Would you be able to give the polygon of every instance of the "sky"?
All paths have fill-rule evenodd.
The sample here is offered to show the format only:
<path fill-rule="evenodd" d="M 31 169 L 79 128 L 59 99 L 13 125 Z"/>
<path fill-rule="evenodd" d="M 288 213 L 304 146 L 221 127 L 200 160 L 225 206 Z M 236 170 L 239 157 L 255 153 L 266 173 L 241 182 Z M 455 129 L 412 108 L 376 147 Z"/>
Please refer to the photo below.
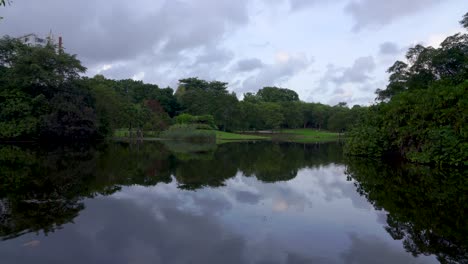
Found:
<path fill-rule="evenodd" d="M 234 91 L 241 99 L 244 92 L 255 92 L 266 86 L 276 86 L 291 89 L 297 92 L 303 101 L 334 105 L 340 102 L 365 105 L 372 104 L 375 98 L 374 90 L 385 87 L 388 77 L 386 70 L 397 60 L 403 60 L 407 49 L 416 44 L 438 46 L 445 37 L 464 31 L 458 22 L 468 10 L 468 0 L 244 0 L 79 0 L 14 0 L 6 7 L 0 7 L 0 34 L 15 37 L 31 33 L 46 37 L 51 31 L 55 36 L 62 36 L 66 52 L 77 55 L 87 69 L 87 76 L 99 74 L 115 79 L 135 79 L 165 87 L 169 86 L 175 89 L 179 79 L 191 77 L 228 82 L 230 91 Z"/>

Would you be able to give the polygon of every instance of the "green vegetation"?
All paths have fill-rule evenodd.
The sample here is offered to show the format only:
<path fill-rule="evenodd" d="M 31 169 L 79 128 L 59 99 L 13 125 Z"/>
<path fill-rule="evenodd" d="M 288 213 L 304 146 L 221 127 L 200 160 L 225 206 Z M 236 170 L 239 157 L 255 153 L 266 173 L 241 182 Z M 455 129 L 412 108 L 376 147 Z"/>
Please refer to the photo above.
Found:
<path fill-rule="evenodd" d="M 416 45 L 408 51 L 405 62 L 398 61 L 388 70 L 390 74 L 389 83 L 385 90 L 377 90 L 379 103 L 370 107 L 356 105 L 350 108 L 344 102 L 334 106 L 302 102 L 296 92 L 285 88 L 273 87 L 264 87 L 256 93 L 246 93 L 240 101 L 233 92 L 228 92 L 228 83 L 217 81 L 207 81 L 196 78 L 181 79 L 175 92 L 171 87 L 164 88 L 134 80 L 109 80 L 100 75 L 90 78 L 80 76 L 87 70 L 75 56 L 67 54 L 50 43 L 44 47 L 31 47 L 7 36 L 0 39 L 0 141 L 18 141 L 59 140 L 63 141 L 90 140 L 127 136 L 140 138 L 161 136 L 165 138 L 210 141 L 216 140 L 216 135 L 211 129 L 225 132 L 294 129 L 271 137 L 277 140 L 283 139 L 300 142 L 311 142 L 331 140 L 341 136 L 335 133 L 347 133 L 346 153 L 352 155 L 379 157 L 395 153 L 413 162 L 460 166 L 468 163 L 468 34 L 459 33 L 449 37 L 437 48 Z M 218 140 L 243 140 L 250 136 L 233 135 L 218 133 Z M 468 29 L 468 13 L 459 22 Z"/>
<path fill-rule="evenodd" d="M 382 102 L 369 108 L 364 114 L 362 119 L 349 134 L 345 150 L 350 155 L 378 157 L 391 154 L 397 154 L 410 161 L 420 163 L 460 166 L 468 165 L 468 34 L 459 33 L 449 37 L 441 44 L 440 48 L 427 47 L 417 45 L 409 50 L 406 56 L 407 62 L 397 61 L 388 71 L 390 75 L 389 83 L 386 89 L 377 91 L 378 99 Z M 462 21 L 462 25 L 468 29 L 468 13 Z"/>
<path fill-rule="evenodd" d="M 235 94 L 227 90 L 227 83 L 216 81 L 210 82 L 196 78 L 180 79 L 176 92 L 170 88 L 161 88 L 156 85 L 132 80 L 111 80 L 99 75 L 89 78 L 80 76 L 86 69 L 75 56 L 67 54 L 50 43 L 46 47 L 28 46 L 12 38 L 5 37 L 0 40 L 0 141 L 37 140 L 61 140 L 66 141 L 103 139 L 109 137 L 157 137 L 161 134 L 165 138 L 180 139 L 209 138 L 214 133 L 199 130 L 219 130 L 225 132 L 309 128 L 339 132 L 345 132 L 365 109 L 357 105 L 350 109 L 343 103 L 333 106 L 316 103 L 301 102 L 296 92 L 285 88 L 265 87 L 256 94 L 246 93 L 240 102 Z M 220 140 L 260 139 L 252 136 L 220 134 Z M 171 127 L 174 124 L 191 127 Z"/>
<path fill-rule="evenodd" d="M 114 130 L 113 137 L 122 139 L 123 138 L 131 138 L 135 137 L 135 135 L 131 136 L 128 128 L 121 128 L 123 129 L 118 129 Z M 146 139 L 151 138 L 158 138 L 160 135 L 161 131 L 156 131 L 146 130 L 141 132 L 142 133 L 142 137 Z"/>
<path fill-rule="evenodd" d="M 286 130 L 281 130 L 279 135 L 273 135 L 273 138 L 288 141 L 302 143 L 313 143 L 317 142 L 336 141 L 343 137 L 343 135 L 339 133 L 335 133 L 331 132 L 315 130 L 311 129 L 288 129 Z"/>
<path fill-rule="evenodd" d="M 174 118 L 175 123 L 178 124 L 192 125 L 196 127 L 198 129 L 204 129 L 208 130 L 217 129 L 217 127 L 215 124 L 213 116 L 209 115 L 198 116 L 194 116 L 189 114 L 184 113 L 179 115 Z"/>
<path fill-rule="evenodd" d="M 173 140 L 182 140 L 192 142 L 216 142 L 216 135 L 215 131 L 211 130 L 205 130 L 197 129 L 197 127 L 193 125 L 174 125 L 169 128 L 161 133 L 161 138 Z"/>
<path fill-rule="evenodd" d="M 261 140 L 266 140 L 271 139 L 268 137 L 260 136 L 248 134 L 239 134 L 227 132 L 220 131 L 216 131 L 216 138 L 218 142 L 238 141 L 242 141 Z"/>
<path fill-rule="evenodd" d="M 10 38 L 6 37 L 0 40 L 0 140 L 24 140 L 47 139 L 60 140 L 67 139 L 76 140 L 93 139 L 100 136 L 100 126 L 94 107 L 94 102 L 91 91 L 80 80 L 80 74 L 86 70 L 75 57 L 56 50 L 54 46 L 48 45 L 42 48 L 30 47 Z"/>

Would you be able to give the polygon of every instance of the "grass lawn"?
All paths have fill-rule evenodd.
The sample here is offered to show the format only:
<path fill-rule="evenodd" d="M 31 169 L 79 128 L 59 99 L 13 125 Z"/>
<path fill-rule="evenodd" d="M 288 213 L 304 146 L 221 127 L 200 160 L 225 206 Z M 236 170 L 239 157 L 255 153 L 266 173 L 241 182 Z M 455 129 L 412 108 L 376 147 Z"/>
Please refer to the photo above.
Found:
<path fill-rule="evenodd" d="M 113 136 L 117 138 L 127 138 L 129 135 L 129 130 L 126 128 L 120 128 L 122 129 L 118 129 L 114 130 L 114 132 Z M 145 138 L 154 138 L 159 137 L 159 135 L 160 133 L 156 131 L 143 131 L 143 134 Z M 133 133 L 134 138 L 136 135 L 136 131 L 134 128 Z"/>
<path fill-rule="evenodd" d="M 275 135 L 273 139 L 280 140 L 289 141 L 301 143 L 311 143 L 318 142 L 335 141 L 340 139 L 341 134 L 327 131 L 322 131 L 311 129 L 284 129 L 279 131 L 281 133 Z M 341 138 L 343 138 L 343 135 L 341 135 Z"/>
<path fill-rule="evenodd" d="M 266 140 L 271 139 L 268 137 L 252 135 L 240 134 L 226 132 L 220 131 L 216 131 L 216 138 L 218 143 L 222 143 L 232 141 L 238 141 L 257 140 Z"/>
<path fill-rule="evenodd" d="M 219 131 L 215 131 L 216 135 L 216 143 L 222 143 L 240 141 L 265 140 L 270 140 L 291 142 L 304 143 L 311 143 L 333 141 L 337 141 L 344 136 L 337 133 L 326 131 L 322 131 L 311 129 L 282 129 L 282 130 L 269 134 L 259 134 L 255 135 L 249 134 L 241 134 Z M 124 138 L 128 137 L 128 129 L 119 129 L 114 131 L 114 137 L 120 138 Z M 150 139 L 159 137 L 159 133 L 151 131 L 145 131 L 144 133 L 145 139 Z"/>

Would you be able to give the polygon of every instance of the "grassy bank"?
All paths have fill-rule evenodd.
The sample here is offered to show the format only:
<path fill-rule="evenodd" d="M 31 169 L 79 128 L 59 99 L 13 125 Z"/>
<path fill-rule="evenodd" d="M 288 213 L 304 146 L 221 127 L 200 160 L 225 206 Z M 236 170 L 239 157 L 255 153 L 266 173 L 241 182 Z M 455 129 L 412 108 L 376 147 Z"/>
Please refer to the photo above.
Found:
<path fill-rule="evenodd" d="M 272 135 L 272 140 L 283 141 L 295 142 L 302 143 L 313 143 L 320 142 L 335 141 L 343 138 L 343 134 L 326 131 L 317 130 L 311 129 L 287 129 L 283 130 L 280 130 L 280 132 Z"/>
<path fill-rule="evenodd" d="M 196 126 L 190 125 L 172 125 L 168 130 L 161 132 L 161 138 L 165 139 L 174 140 L 178 140 L 192 142 L 216 142 L 216 134 L 214 130 L 206 130 L 196 129 Z"/>
<path fill-rule="evenodd" d="M 122 129 L 118 129 L 114 130 L 113 138 L 128 138 L 129 136 L 129 132 L 128 128 L 120 128 Z M 155 138 L 159 137 L 160 133 L 159 131 L 143 131 L 143 137 L 146 138 Z M 134 130 L 132 131 L 133 137 L 136 137 L 136 130 Z"/>
<path fill-rule="evenodd" d="M 303 143 L 310 143 L 334 141 L 344 138 L 343 134 L 326 131 L 322 131 L 310 129 L 286 129 L 268 133 L 250 133 L 246 134 L 209 130 L 201 130 L 188 126 L 174 126 L 166 131 L 159 133 L 151 131 L 145 131 L 143 140 L 154 140 L 158 138 L 176 140 L 197 142 L 214 142 L 219 143 L 262 140 L 268 140 Z M 128 129 L 121 129 L 114 132 L 114 138 L 128 138 Z"/>
<path fill-rule="evenodd" d="M 246 134 L 242 134 L 232 133 L 220 131 L 216 131 L 216 139 L 218 143 L 221 143 L 235 141 L 241 141 L 260 140 L 267 140 L 271 139 L 269 137 L 261 136 Z"/>

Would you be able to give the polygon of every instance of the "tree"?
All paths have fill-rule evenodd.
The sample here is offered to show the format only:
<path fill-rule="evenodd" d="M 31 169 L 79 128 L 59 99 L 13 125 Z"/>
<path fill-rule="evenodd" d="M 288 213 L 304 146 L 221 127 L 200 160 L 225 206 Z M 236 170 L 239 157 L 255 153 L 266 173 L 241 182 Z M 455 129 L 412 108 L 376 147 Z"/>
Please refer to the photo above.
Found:
<path fill-rule="evenodd" d="M 260 129 L 261 125 L 260 108 L 258 104 L 247 101 L 244 100 L 239 103 L 239 112 L 237 116 L 236 116 L 238 120 L 237 121 L 238 127 L 243 130 L 253 130 Z"/>
<path fill-rule="evenodd" d="M 390 74 L 388 86 L 383 90 L 377 90 L 378 100 L 382 101 L 390 99 L 397 94 L 407 90 L 425 89 L 435 82 L 440 80 L 444 80 L 451 83 L 453 86 L 461 83 L 468 78 L 468 68 L 466 67 L 468 55 L 468 34 L 463 34 L 459 33 L 448 37 L 441 43 L 441 48 L 436 49 L 432 47 L 425 47 L 419 44 L 409 49 L 406 55 L 407 62 L 397 61 L 388 71 Z M 468 17 L 465 16 L 464 21 L 466 21 Z"/>
<path fill-rule="evenodd" d="M 62 52 L 57 52 L 56 47 L 49 45 L 42 47 L 31 47 L 9 37 L 5 37 L 0 40 L 0 92 L 0 139 L 16 139 L 49 138 L 61 139 L 82 138 L 90 139 L 97 136 L 97 123 L 94 108 L 94 101 L 89 90 L 80 83 L 80 74 L 84 73 L 86 69 L 75 56 Z"/>
<path fill-rule="evenodd" d="M 371 107 L 365 116 L 350 133 L 345 148 L 346 152 L 351 155 L 378 156 L 397 153 L 406 159 L 413 162 L 453 166 L 466 166 L 468 158 L 468 136 L 467 132 L 468 109 L 468 35 L 459 33 L 445 39 L 438 49 L 417 45 L 409 50 L 406 57 L 408 63 L 397 61 L 390 69 L 390 81 L 387 89 L 378 91 L 378 99 L 383 100 L 378 105 Z"/>
<path fill-rule="evenodd" d="M 318 103 L 320 104 L 313 104 L 312 113 L 312 121 L 314 125 L 315 128 L 320 130 L 321 129 L 326 128 L 326 124 L 328 117 L 328 107 L 325 105 Z"/>
<path fill-rule="evenodd" d="M 283 114 L 284 118 L 282 125 L 283 127 L 288 128 L 298 128 L 302 126 L 303 124 L 303 118 L 302 111 L 301 106 L 302 108 L 302 103 L 300 102 L 284 102 L 280 104 L 281 106 L 281 113 Z"/>
<path fill-rule="evenodd" d="M 151 114 L 149 120 L 148 119 L 144 125 L 144 129 L 146 130 L 157 131 L 162 131 L 169 127 L 170 122 L 170 118 L 168 114 L 164 111 L 164 109 L 158 101 L 154 99 L 149 99 L 151 100 L 145 100 L 143 104 L 147 108 L 149 109 Z"/>
<path fill-rule="evenodd" d="M 264 87 L 258 91 L 256 95 L 259 99 L 260 100 L 264 102 L 273 102 L 277 103 L 282 102 L 290 102 L 299 101 L 299 99 L 298 95 L 295 91 L 283 88 L 273 87 Z"/>
<path fill-rule="evenodd" d="M 218 127 L 223 130 L 230 130 L 234 128 L 234 117 L 238 110 L 237 106 L 238 102 L 237 96 L 233 93 L 229 93 L 227 89 L 227 83 L 216 81 L 209 82 L 195 78 L 179 79 L 179 85 L 176 92 L 176 96 L 184 112 L 194 115 L 211 115 L 215 118 L 215 122 Z"/>
<path fill-rule="evenodd" d="M 390 75 L 389 79 L 389 83 L 386 88 L 387 89 L 382 90 L 378 89 L 376 92 L 378 100 L 383 101 L 390 98 L 396 94 L 401 92 L 407 89 L 406 83 L 408 78 L 408 64 L 401 61 L 396 61 L 387 71 Z"/>
<path fill-rule="evenodd" d="M 463 18 L 460 22 L 461 25 L 466 29 L 468 29 L 468 11 L 463 17 Z"/>
<path fill-rule="evenodd" d="M 268 102 L 264 102 L 264 103 L 259 104 L 260 108 L 260 115 L 262 122 L 263 127 L 261 128 L 270 129 L 278 129 L 283 121 L 284 117 L 281 111 L 281 107 L 279 104 L 275 103 Z"/>

